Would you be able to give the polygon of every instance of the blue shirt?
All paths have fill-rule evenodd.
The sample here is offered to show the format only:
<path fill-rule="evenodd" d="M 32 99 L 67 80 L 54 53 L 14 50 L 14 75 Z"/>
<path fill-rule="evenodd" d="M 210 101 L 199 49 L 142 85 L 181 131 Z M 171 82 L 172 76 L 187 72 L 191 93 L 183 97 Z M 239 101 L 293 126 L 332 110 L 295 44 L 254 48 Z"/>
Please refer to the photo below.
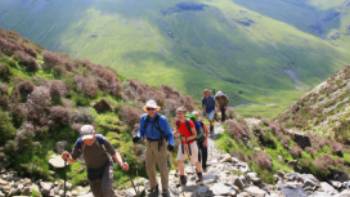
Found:
<path fill-rule="evenodd" d="M 209 113 L 215 110 L 215 100 L 213 96 L 208 96 L 210 97 L 204 97 L 202 100 L 202 105 L 205 109 L 205 112 L 208 113 Z"/>
<path fill-rule="evenodd" d="M 146 129 L 145 126 L 146 122 L 148 115 L 149 114 L 143 114 L 140 119 L 140 127 L 139 131 L 137 135 L 138 136 L 142 138 L 147 138 L 153 140 L 158 140 L 162 138 L 160 137 L 164 137 L 169 142 L 167 143 L 174 146 L 175 144 L 174 138 L 173 136 L 172 129 L 169 125 L 167 118 L 163 115 L 157 114 L 158 118 L 158 123 L 156 123 L 155 118 L 149 118 Z M 159 126 L 161 131 L 157 130 L 159 124 Z"/>

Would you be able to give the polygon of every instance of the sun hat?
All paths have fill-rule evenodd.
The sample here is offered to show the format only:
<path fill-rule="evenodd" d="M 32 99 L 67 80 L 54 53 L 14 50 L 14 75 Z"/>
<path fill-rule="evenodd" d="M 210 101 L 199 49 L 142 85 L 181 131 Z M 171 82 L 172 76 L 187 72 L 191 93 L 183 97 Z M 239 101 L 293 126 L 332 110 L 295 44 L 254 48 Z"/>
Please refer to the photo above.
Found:
<path fill-rule="evenodd" d="M 83 141 L 88 139 L 92 139 L 94 138 L 95 130 L 93 126 L 91 125 L 83 125 L 80 130 L 80 135 Z"/>
<path fill-rule="evenodd" d="M 159 111 L 160 110 L 160 106 L 158 106 L 155 100 L 151 99 L 147 101 L 143 108 L 144 111 L 147 112 L 147 108 L 157 109 L 155 110 Z"/>

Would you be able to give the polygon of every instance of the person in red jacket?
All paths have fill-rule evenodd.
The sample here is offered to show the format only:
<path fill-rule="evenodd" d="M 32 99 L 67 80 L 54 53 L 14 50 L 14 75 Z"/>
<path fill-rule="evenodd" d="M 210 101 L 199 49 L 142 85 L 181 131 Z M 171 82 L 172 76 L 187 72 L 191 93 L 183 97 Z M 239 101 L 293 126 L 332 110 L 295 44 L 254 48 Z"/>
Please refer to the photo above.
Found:
<path fill-rule="evenodd" d="M 203 178 L 202 173 L 202 168 L 201 164 L 198 159 L 198 153 L 197 138 L 197 134 L 194 123 L 190 120 L 187 120 L 185 116 L 186 111 L 184 107 L 179 107 L 176 111 L 177 116 L 176 125 L 177 129 L 175 135 L 179 140 L 180 142 L 177 155 L 178 171 L 180 175 L 180 181 L 181 185 L 186 185 L 187 179 L 185 175 L 184 168 L 184 162 L 187 155 L 191 162 L 196 168 L 196 171 L 198 178 L 197 182 L 201 182 Z"/>

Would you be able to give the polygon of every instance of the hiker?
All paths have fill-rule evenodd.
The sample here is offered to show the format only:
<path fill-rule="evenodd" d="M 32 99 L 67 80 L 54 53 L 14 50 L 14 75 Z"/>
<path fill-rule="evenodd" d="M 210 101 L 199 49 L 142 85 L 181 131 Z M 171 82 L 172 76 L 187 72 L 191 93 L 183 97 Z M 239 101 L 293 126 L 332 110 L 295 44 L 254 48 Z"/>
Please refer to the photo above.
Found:
<path fill-rule="evenodd" d="M 95 197 L 114 197 L 115 195 L 112 187 L 113 177 L 113 171 L 112 162 L 118 163 L 121 168 L 125 171 L 129 171 L 129 166 L 125 161 L 124 163 L 121 156 L 112 146 L 108 140 L 104 136 L 100 134 L 96 134 L 94 127 L 91 125 L 83 125 L 80 130 L 80 136 L 77 140 L 73 148 L 72 153 L 66 151 L 62 153 L 62 158 L 70 164 L 74 163 L 82 154 L 87 168 L 87 174 L 91 189 L 92 192 Z"/>
<path fill-rule="evenodd" d="M 202 167 L 203 171 L 206 171 L 207 167 L 208 149 L 208 142 L 209 132 L 207 127 L 206 126 L 200 118 L 199 119 L 200 114 L 198 111 L 194 111 L 190 114 L 189 115 L 189 119 L 191 119 L 194 123 L 197 133 L 197 143 L 199 151 L 198 156 L 199 161 L 202 163 Z"/>
<path fill-rule="evenodd" d="M 201 182 L 203 178 L 202 173 L 202 167 L 198 159 L 198 147 L 196 142 L 197 134 L 194 123 L 190 120 L 187 120 L 185 116 L 186 111 L 184 107 L 179 107 L 176 111 L 177 116 L 176 125 L 177 129 L 175 135 L 179 140 L 180 142 L 177 155 L 178 170 L 180 177 L 180 185 L 186 185 L 187 179 L 185 175 L 184 169 L 186 154 L 190 159 L 191 163 L 195 166 L 198 178 L 197 182 Z"/>
<path fill-rule="evenodd" d="M 143 108 L 146 113 L 141 116 L 140 121 L 140 128 L 137 133 L 133 140 L 135 144 L 142 139 L 146 139 L 146 170 L 150 183 L 150 196 L 158 196 L 159 192 L 158 185 L 156 177 L 156 169 L 157 165 L 160 171 L 162 187 L 162 196 L 166 197 L 170 196 L 168 179 L 169 180 L 168 158 L 167 149 L 172 152 L 175 148 L 175 144 L 173 135 L 172 130 L 168 122 L 167 118 L 163 115 L 159 114 L 160 108 L 154 100 L 148 100 Z"/>
<path fill-rule="evenodd" d="M 221 113 L 221 120 L 223 123 L 226 119 L 226 111 L 229 101 L 228 97 L 221 91 L 219 91 L 215 94 L 215 98 L 216 104 L 218 107 Z"/>
<path fill-rule="evenodd" d="M 209 89 L 205 89 L 203 92 L 202 105 L 203 111 L 203 115 L 209 120 L 210 126 L 210 133 L 213 134 L 214 130 L 214 126 L 215 110 L 215 100 L 213 96 L 212 97 L 211 92 Z"/>

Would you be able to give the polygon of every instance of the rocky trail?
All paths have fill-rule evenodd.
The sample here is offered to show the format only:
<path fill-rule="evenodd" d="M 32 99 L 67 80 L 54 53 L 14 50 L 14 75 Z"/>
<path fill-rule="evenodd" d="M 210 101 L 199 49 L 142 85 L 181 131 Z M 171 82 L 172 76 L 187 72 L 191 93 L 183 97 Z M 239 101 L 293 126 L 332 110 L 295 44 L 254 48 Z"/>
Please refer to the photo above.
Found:
<path fill-rule="evenodd" d="M 218 123 L 215 128 L 215 135 L 209 140 L 209 147 L 208 168 L 204 175 L 204 179 L 202 184 L 197 184 L 195 171 L 190 165 L 186 164 L 186 173 L 188 176 L 188 184 L 184 187 L 178 187 L 179 179 L 174 169 L 170 173 L 170 191 L 172 196 L 193 197 L 227 196 L 248 197 L 304 197 L 308 196 L 315 197 L 328 197 L 332 196 L 339 197 L 350 197 L 350 182 L 341 183 L 339 182 L 333 182 L 329 183 L 320 181 L 310 174 L 291 173 L 287 174 L 281 173 L 275 176 L 278 181 L 276 185 L 272 185 L 264 184 L 255 172 L 251 171 L 247 163 L 243 162 L 232 156 L 217 149 L 215 145 L 215 138 L 225 130 Z M 63 180 L 53 182 L 38 181 L 33 183 L 30 179 L 17 177 L 15 173 L 3 170 L 0 176 L 0 197 L 15 196 L 30 196 L 34 193 L 44 196 L 63 196 Z M 86 197 L 93 197 L 88 187 L 79 187 L 72 188 L 71 184 L 68 184 L 68 191 L 67 196 Z M 147 180 L 143 178 L 139 178 L 135 180 L 135 184 L 138 191 L 147 191 Z M 132 197 L 136 195 L 133 187 L 128 189 L 116 192 L 117 196 L 126 197 Z"/>

